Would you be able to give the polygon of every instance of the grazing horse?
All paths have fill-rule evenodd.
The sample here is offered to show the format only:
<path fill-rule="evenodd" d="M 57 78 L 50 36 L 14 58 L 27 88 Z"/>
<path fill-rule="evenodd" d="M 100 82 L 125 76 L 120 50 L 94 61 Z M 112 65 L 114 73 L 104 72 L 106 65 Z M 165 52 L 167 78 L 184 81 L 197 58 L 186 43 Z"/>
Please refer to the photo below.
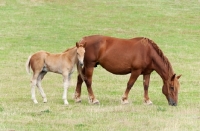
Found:
<path fill-rule="evenodd" d="M 169 61 L 158 46 L 151 40 L 147 38 L 141 37 L 134 38 L 130 39 L 123 39 L 97 35 L 90 36 L 84 37 L 80 40 L 79 44 L 86 43 L 85 51 L 86 50 L 84 61 L 84 66 L 82 72 L 84 75 L 84 80 L 86 84 L 88 92 L 89 97 L 89 101 L 94 104 L 99 102 L 95 97 L 92 88 L 92 77 L 94 68 L 99 64 L 108 71 L 114 74 L 120 75 L 124 75 L 130 73 L 131 73 L 129 80 L 127 84 L 127 87 L 121 99 L 123 105 L 124 104 L 128 103 L 128 95 L 130 90 L 134 84 L 137 79 L 139 75 L 143 75 L 144 95 L 144 103 L 148 104 L 152 104 L 149 98 L 148 94 L 148 90 L 150 78 L 150 74 L 155 70 L 159 74 L 163 81 L 163 85 L 162 90 L 163 93 L 166 97 L 169 105 L 176 106 L 178 101 L 179 82 L 178 80 L 182 75 L 177 76 L 174 72 L 171 65 Z M 81 102 L 81 88 L 83 81 L 79 74 L 77 84 L 74 97 L 76 102 Z"/>
<path fill-rule="evenodd" d="M 45 94 L 41 85 L 41 82 L 44 76 L 47 72 L 52 72 L 60 74 L 62 74 L 63 78 L 64 86 L 63 98 L 65 106 L 66 105 L 68 105 L 67 96 L 67 90 L 69 86 L 70 82 L 70 78 L 74 68 L 75 64 L 77 65 L 77 69 L 80 74 L 81 72 L 81 67 L 83 64 L 84 57 L 85 51 L 85 43 L 79 43 L 81 44 L 76 43 L 76 47 L 75 47 L 68 49 L 62 53 L 58 54 L 52 54 L 45 51 L 40 51 L 30 56 L 29 57 L 26 63 L 26 69 L 29 74 L 30 72 L 30 67 L 31 67 L 33 72 L 33 76 L 31 82 L 31 91 L 32 99 L 34 103 L 38 103 L 35 96 L 35 87 L 37 86 L 43 98 L 43 102 L 46 103 L 47 101 L 46 94 Z M 82 79 L 83 77 L 81 73 Z"/>

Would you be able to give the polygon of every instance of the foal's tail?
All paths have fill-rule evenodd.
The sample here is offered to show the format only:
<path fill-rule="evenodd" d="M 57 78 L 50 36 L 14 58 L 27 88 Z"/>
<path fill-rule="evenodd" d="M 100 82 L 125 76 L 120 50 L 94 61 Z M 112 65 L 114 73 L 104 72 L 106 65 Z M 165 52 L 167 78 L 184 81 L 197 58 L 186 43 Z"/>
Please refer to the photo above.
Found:
<path fill-rule="evenodd" d="M 82 72 L 82 67 L 79 63 L 78 61 L 77 66 L 78 73 L 80 74 L 80 75 L 83 81 L 85 80 L 84 74 Z"/>
<path fill-rule="evenodd" d="M 31 55 L 30 55 L 27 60 L 25 65 L 27 73 L 30 73 L 30 63 Z"/>

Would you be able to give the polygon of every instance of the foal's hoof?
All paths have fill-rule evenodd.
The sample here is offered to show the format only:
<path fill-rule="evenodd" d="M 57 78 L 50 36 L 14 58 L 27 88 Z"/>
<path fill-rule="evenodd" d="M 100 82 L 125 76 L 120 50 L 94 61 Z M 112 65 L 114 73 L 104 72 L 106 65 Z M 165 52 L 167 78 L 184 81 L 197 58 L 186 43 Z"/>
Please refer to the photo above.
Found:
<path fill-rule="evenodd" d="M 67 105 L 65 106 L 69 105 L 68 101 L 66 100 L 64 100 L 64 105 Z"/>
<path fill-rule="evenodd" d="M 34 104 L 38 104 L 38 101 L 37 100 L 33 100 Z"/>
<path fill-rule="evenodd" d="M 43 101 L 43 103 L 47 103 L 47 98 L 44 98 Z"/>
<path fill-rule="evenodd" d="M 124 104 L 129 104 L 128 100 L 126 98 L 125 100 L 121 100 L 121 104 L 126 105 Z"/>
<path fill-rule="evenodd" d="M 149 100 L 144 100 L 144 104 L 147 105 L 153 105 L 153 103 Z"/>

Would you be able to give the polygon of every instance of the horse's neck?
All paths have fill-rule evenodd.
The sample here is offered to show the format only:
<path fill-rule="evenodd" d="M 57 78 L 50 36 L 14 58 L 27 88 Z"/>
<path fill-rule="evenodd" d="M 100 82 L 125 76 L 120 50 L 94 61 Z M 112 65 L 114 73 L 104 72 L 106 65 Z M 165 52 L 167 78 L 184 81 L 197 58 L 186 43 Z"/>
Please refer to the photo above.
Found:
<path fill-rule="evenodd" d="M 156 72 L 160 75 L 163 80 L 163 82 L 165 82 L 170 81 L 173 74 L 174 74 L 173 71 L 173 70 L 170 63 L 169 62 L 165 62 L 163 58 L 161 58 L 158 54 L 157 58 L 154 59 L 154 64 L 155 68 L 154 66 Z"/>
<path fill-rule="evenodd" d="M 75 47 L 73 48 L 72 48 L 64 52 L 68 57 L 72 63 L 73 66 L 76 64 L 78 59 L 77 58 L 77 48 Z"/>

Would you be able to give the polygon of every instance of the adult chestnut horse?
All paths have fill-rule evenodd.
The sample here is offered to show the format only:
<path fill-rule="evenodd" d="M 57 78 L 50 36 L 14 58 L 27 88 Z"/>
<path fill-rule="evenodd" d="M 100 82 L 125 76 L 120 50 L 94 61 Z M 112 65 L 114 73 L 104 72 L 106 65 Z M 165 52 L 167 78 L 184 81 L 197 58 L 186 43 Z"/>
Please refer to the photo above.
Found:
<path fill-rule="evenodd" d="M 85 76 L 84 80 L 86 84 L 88 92 L 90 102 L 94 103 L 100 103 L 95 97 L 92 90 L 92 77 L 94 68 L 99 64 L 108 71 L 114 74 L 121 75 L 131 73 L 129 80 L 127 84 L 127 87 L 122 97 L 122 104 L 128 103 L 128 95 L 130 90 L 137 79 L 139 75 L 143 75 L 144 95 L 144 102 L 147 104 L 152 104 L 149 98 L 148 94 L 148 90 L 150 78 L 150 74 L 155 70 L 159 74 L 163 81 L 163 85 L 162 90 L 163 93 L 166 97 L 168 101 L 169 105 L 176 106 L 178 101 L 179 82 L 178 80 L 182 75 L 176 76 L 169 61 L 158 46 L 151 40 L 147 38 L 141 37 L 134 38 L 130 39 L 125 39 L 115 38 L 106 36 L 96 35 L 84 37 L 80 40 L 79 44 L 86 43 L 85 51 L 86 50 L 84 61 L 84 67 L 82 71 Z M 78 78 L 77 85 L 75 93 L 75 101 L 80 103 L 81 90 L 81 86 L 83 82 L 79 74 Z"/>

